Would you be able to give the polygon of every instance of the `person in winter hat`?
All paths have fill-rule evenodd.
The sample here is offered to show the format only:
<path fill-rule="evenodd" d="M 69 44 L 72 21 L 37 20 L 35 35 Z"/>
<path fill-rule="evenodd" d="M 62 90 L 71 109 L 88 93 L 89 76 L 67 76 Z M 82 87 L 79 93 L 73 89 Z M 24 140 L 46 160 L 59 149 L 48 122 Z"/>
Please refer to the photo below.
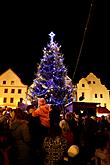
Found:
<path fill-rule="evenodd" d="M 60 121 L 59 124 L 60 128 L 62 129 L 62 133 L 63 137 L 67 140 L 69 146 L 71 146 L 74 142 L 74 137 L 73 133 L 70 128 L 68 122 L 64 119 Z"/>
<path fill-rule="evenodd" d="M 10 127 L 10 131 L 13 139 L 13 143 L 10 155 L 10 159 L 11 163 L 9 164 L 16 165 L 14 164 L 19 165 L 31 165 L 30 154 L 31 149 L 30 146 L 31 137 L 30 135 L 29 128 L 28 124 L 29 124 L 27 120 L 25 119 L 24 118 L 24 113 L 21 108 L 16 108 L 14 112 L 13 119 L 13 120 Z"/>
<path fill-rule="evenodd" d="M 32 112 L 32 116 L 35 117 L 39 117 L 40 121 L 40 125 L 41 135 L 41 140 L 43 140 L 45 136 L 47 136 L 49 128 L 50 128 L 50 119 L 49 114 L 51 110 L 51 106 L 48 104 L 47 104 L 45 99 L 43 98 L 39 98 L 38 101 L 38 108 L 34 111 Z M 42 144 L 42 141 L 41 142 Z"/>
<path fill-rule="evenodd" d="M 70 157 L 74 157 L 79 154 L 79 147 L 76 145 L 71 145 L 68 150 L 68 156 Z"/>
<path fill-rule="evenodd" d="M 38 101 L 38 107 L 39 107 L 46 104 L 46 100 L 43 98 L 39 98 Z"/>
<path fill-rule="evenodd" d="M 41 124 L 46 127 L 49 128 L 50 126 L 50 120 L 49 116 L 50 110 L 50 105 L 45 102 L 47 101 L 43 98 L 39 98 L 38 101 L 38 108 L 34 111 L 32 112 L 32 116 L 35 116 L 33 117 L 38 116 L 39 116 Z"/>

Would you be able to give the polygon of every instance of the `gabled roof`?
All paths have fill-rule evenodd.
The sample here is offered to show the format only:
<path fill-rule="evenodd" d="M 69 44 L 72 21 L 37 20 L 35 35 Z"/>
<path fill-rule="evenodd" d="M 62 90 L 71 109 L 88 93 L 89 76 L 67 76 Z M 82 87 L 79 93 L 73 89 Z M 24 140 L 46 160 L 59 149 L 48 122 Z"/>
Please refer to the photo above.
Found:
<path fill-rule="evenodd" d="M 20 79 L 14 71 L 10 68 L 4 72 L 0 75 L 0 77 L 5 75 L 8 74 L 14 74 L 12 75 L 16 76 L 16 78 Z"/>
<path fill-rule="evenodd" d="M 15 80 L 16 79 L 19 83 L 20 84 L 24 86 L 24 85 L 21 80 L 14 71 L 10 68 L 4 72 L 0 75 L 0 80 L 4 78 L 7 79 L 11 79 Z"/>

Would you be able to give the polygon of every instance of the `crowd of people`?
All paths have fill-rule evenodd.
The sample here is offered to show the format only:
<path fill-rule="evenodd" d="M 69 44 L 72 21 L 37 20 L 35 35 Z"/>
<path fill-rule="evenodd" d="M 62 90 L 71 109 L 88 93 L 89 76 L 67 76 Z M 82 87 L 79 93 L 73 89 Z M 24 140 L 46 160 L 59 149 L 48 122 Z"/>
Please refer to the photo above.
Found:
<path fill-rule="evenodd" d="M 37 108 L 32 105 L 27 106 L 26 111 L 23 111 L 21 108 L 11 109 L 9 111 L 5 110 L 0 111 L 0 165 L 98 165 L 99 161 L 102 162 L 102 165 L 110 165 L 110 121 L 103 116 L 99 119 L 98 117 L 87 114 L 81 116 L 75 112 L 66 112 L 62 118 L 61 114 L 60 107 L 55 105 L 51 105 L 47 104 L 44 98 L 40 98 L 38 101 L 38 106 Z"/>

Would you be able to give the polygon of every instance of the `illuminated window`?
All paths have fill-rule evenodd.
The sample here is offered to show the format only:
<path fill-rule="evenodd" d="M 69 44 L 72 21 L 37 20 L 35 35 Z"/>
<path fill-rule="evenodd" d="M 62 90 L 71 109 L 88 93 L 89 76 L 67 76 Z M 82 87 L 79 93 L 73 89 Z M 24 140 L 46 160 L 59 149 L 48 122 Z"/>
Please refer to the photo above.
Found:
<path fill-rule="evenodd" d="M 14 102 L 14 98 L 10 98 L 10 103 L 13 103 Z"/>
<path fill-rule="evenodd" d="M 3 103 L 6 103 L 7 102 L 7 98 L 5 96 L 3 99 Z"/>
<path fill-rule="evenodd" d="M 4 93 L 8 93 L 8 89 L 4 89 Z"/>
<path fill-rule="evenodd" d="M 15 93 L 15 89 L 11 89 L 11 93 Z"/>
<path fill-rule="evenodd" d="M 21 94 L 21 89 L 18 89 L 18 93 Z"/>
<path fill-rule="evenodd" d="M 6 84 L 6 81 L 3 81 L 3 84 Z"/>

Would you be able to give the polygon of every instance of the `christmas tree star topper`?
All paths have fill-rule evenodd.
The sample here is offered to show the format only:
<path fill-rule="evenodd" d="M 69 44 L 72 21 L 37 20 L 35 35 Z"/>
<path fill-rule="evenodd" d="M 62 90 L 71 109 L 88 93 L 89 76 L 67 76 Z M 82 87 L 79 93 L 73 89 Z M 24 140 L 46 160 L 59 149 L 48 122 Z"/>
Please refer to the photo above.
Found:
<path fill-rule="evenodd" d="M 52 31 L 49 35 L 51 39 L 50 41 L 52 44 L 53 40 L 53 39 L 55 35 Z"/>

